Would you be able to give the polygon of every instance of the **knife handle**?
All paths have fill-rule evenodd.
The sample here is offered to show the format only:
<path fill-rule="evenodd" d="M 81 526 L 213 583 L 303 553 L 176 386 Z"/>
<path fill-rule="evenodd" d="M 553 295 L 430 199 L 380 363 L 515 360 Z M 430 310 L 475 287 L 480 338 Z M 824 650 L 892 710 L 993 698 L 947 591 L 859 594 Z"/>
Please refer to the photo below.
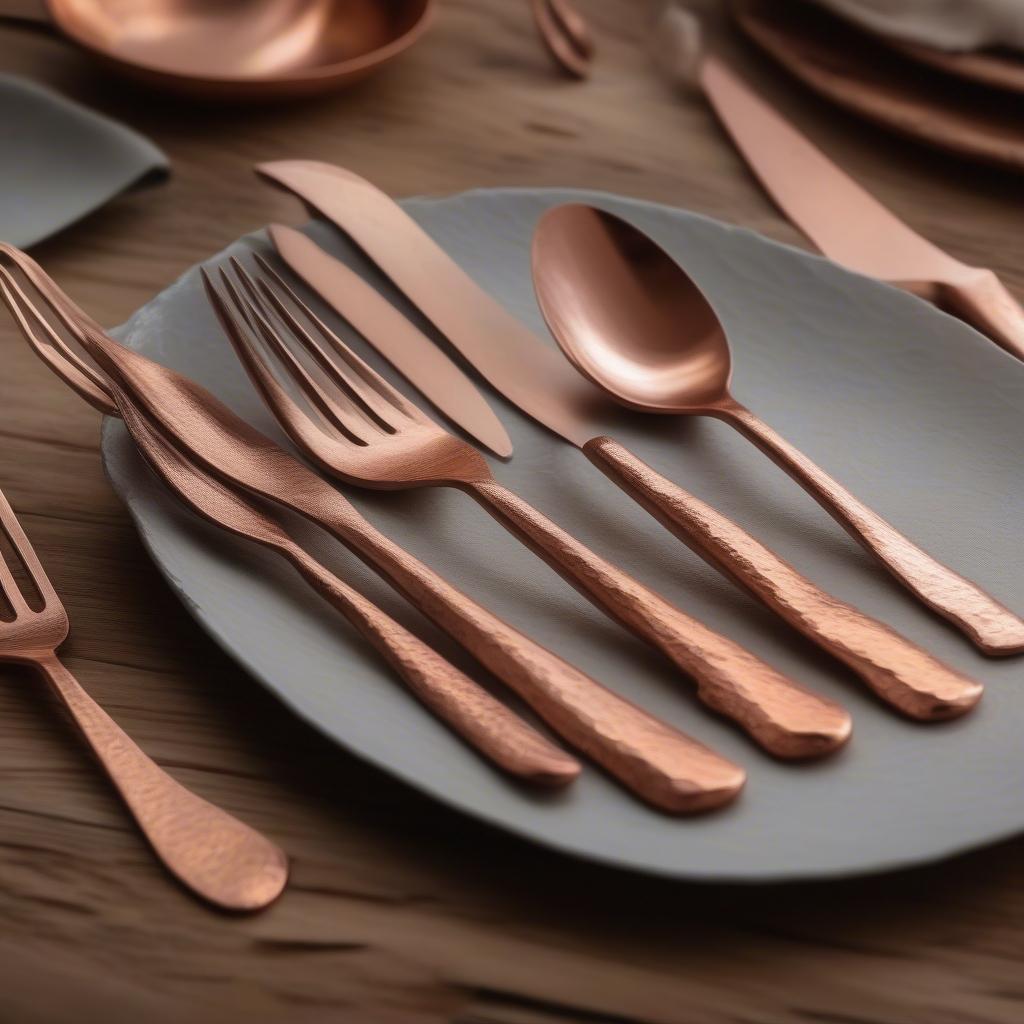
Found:
<path fill-rule="evenodd" d="M 287 544 L 279 549 L 319 594 L 340 611 L 405 680 L 414 694 L 438 717 L 504 771 L 536 784 L 555 787 L 567 785 L 579 775 L 579 763 L 544 737 L 419 638 L 409 632 L 370 601 L 336 577 L 297 545 Z"/>
<path fill-rule="evenodd" d="M 854 670 L 881 699 L 911 718 L 922 720 L 953 718 L 970 710 L 981 697 L 981 685 L 942 663 L 886 625 L 826 593 L 733 522 L 664 477 L 610 437 L 597 437 L 584 444 L 583 451 L 596 466 L 700 556 L 742 586 L 794 627 Z"/>
<path fill-rule="evenodd" d="M 978 269 L 962 282 L 940 284 L 938 291 L 937 305 L 971 324 L 1017 358 L 1024 360 L 1024 309 L 990 269 Z"/>
<path fill-rule="evenodd" d="M 606 614 L 660 650 L 698 682 L 698 697 L 714 710 L 736 722 L 770 753 L 783 758 L 804 758 L 832 752 L 845 742 L 851 730 L 850 716 L 842 707 L 802 688 L 745 649 L 697 621 L 566 533 L 518 496 L 492 479 L 463 485 L 500 523 L 510 530 Z"/>
<path fill-rule="evenodd" d="M 742 768 L 617 695 L 480 606 L 373 527 L 324 482 L 322 495 L 306 488 L 289 499 L 289 505 L 318 523 L 357 553 L 419 609 L 515 691 L 563 738 L 597 762 L 639 797 L 663 811 L 676 814 L 693 813 L 719 807 L 735 799 L 746 781 Z"/>
<path fill-rule="evenodd" d="M 737 428 L 799 484 L 856 540 L 881 561 L 891 574 L 928 606 L 958 627 L 984 652 L 991 655 L 1010 655 L 1024 651 L 1024 621 L 974 584 L 933 558 L 871 510 L 751 412 L 733 400 L 714 406 L 713 414 Z"/>

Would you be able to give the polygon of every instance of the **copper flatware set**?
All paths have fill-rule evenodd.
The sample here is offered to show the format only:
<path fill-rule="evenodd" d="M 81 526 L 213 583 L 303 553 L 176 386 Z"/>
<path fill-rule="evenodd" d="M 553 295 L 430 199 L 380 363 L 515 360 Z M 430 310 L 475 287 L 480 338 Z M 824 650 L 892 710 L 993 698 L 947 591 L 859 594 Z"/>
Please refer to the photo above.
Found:
<path fill-rule="evenodd" d="M 913 594 L 992 655 L 1024 652 L 1024 621 L 899 533 L 731 397 L 729 344 L 714 309 L 685 271 L 633 225 L 593 207 L 556 206 L 539 220 L 533 244 L 533 274 L 539 305 L 566 359 L 488 295 L 389 197 L 350 171 L 306 160 L 259 166 L 261 176 L 293 193 L 340 228 L 494 389 L 585 456 L 697 554 L 858 675 L 882 702 L 914 720 L 939 722 L 971 711 L 983 687 L 890 628 L 821 589 L 737 525 L 595 428 L 611 406 L 728 420 L 798 481 Z M 548 788 L 568 786 L 581 771 L 578 761 L 309 554 L 290 534 L 275 510 L 289 510 L 325 529 L 523 699 L 552 732 L 646 803 L 672 815 L 709 811 L 734 801 L 746 782 L 744 769 L 613 692 L 465 595 L 370 524 L 334 485 L 260 433 L 195 382 L 117 343 L 22 252 L 0 242 L 0 293 L 30 345 L 48 366 L 97 410 L 121 418 L 149 466 L 178 500 L 206 521 L 279 554 L 374 647 L 430 712 L 509 777 Z M 303 456 L 345 485 L 391 490 L 438 486 L 462 490 L 604 613 L 661 652 L 694 683 L 700 700 L 779 759 L 811 759 L 835 753 L 851 736 L 851 715 L 675 606 L 582 543 L 500 483 L 479 451 L 432 420 L 356 354 L 262 255 L 202 270 L 209 303 L 257 391 Z M 164 777 L 79 689 L 52 654 L 67 633 L 67 619 L 7 505 L 0 499 L 0 520 L 43 598 L 43 611 L 32 611 L 0 562 L 0 591 L 16 614 L 0 626 L 0 659 L 27 661 L 44 673 L 70 708 L 159 856 L 180 879 L 212 903 L 252 910 L 273 900 L 286 881 L 285 859 L 270 843 Z M 508 433 L 472 380 L 420 330 L 365 281 L 298 231 L 274 224 L 268 231 L 282 261 L 453 423 L 497 455 L 512 455 Z"/>
<path fill-rule="evenodd" d="M 464 491 L 610 617 L 654 645 L 698 681 L 698 693 L 707 704 L 736 721 L 770 752 L 783 757 L 804 757 L 828 752 L 844 742 L 850 729 L 847 712 L 803 690 L 741 648 L 704 626 L 580 543 L 495 480 L 483 458 L 468 443 L 444 431 L 392 388 L 305 307 L 268 264 L 257 256 L 257 281 L 237 262 L 221 275 L 222 289 L 218 291 L 207 278 L 208 291 L 235 349 L 262 396 L 298 447 L 310 459 L 344 481 L 371 488 L 392 489 L 425 486 L 452 486 Z M 317 382 L 296 357 L 299 348 L 309 354 L 324 372 L 324 381 Z M 321 426 L 288 393 L 289 382 L 321 413 Z M 276 377 L 270 361 L 275 361 L 287 383 Z"/>
<path fill-rule="evenodd" d="M 478 605 L 375 529 L 337 490 L 230 411 L 213 396 L 186 378 L 118 345 L 68 299 L 29 257 L 0 243 L 0 290 L 33 348 L 55 372 L 99 410 L 118 416 L 105 380 L 112 379 L 185 451 L 190 453 L 224 483 L 275 502 L 310 519 L 340 540 L 522 697 L 556 731 L 644 799 L 665 810 L 679 812 L 705 809 L 731 800 L 744 784 L 744 771 L 621 698 Z M 102 367 L 98 370 L 76 354 L 54 324 L 54 317 L 69 337 Z M 24 275 L 19 282 L 9 266 Z M 35 290 L 34 302 L 23 284 Z"/>

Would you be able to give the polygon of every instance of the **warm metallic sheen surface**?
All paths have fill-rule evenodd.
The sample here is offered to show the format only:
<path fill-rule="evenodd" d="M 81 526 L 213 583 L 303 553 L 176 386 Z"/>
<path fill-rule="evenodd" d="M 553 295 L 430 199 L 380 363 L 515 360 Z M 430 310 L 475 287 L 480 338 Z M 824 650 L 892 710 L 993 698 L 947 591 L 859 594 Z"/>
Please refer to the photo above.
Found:
<path fill-rule="evenodd" d="M 30 257 L 0 242 L 0 251 L 25 274 L 75 337 L 104 368 L 101 375 L 72 350 L 39 342 L 34 331 L 26 331 L 27 340 L 52 368 L 91 404 L 97 403 L 97 392 L 108 375 L 174 440 L 222 480 L 282 504 L 328 530 L 527 701 L 554 729 L 654 807 L 672 813 L 693 813 L 719 807 L 734 800 L 746 782 L 744 770 L 625 700 L 472 601 L 374 528 L 338 491 L 232 412 L 209 392 L 178 374 L 117 344 L 66 296 Z M 8 283 L 2 294 L 10 302 L 11 275 L 0 261 L 0 280 Z M 117 409 L 107 394 L 108 407 Z"/>
<path fill-rule="evenodd" d="M 809 757 L 836 750 L 850 735 L 850 717 L 844 709 L 801 688 L 749 652 L 696 621 L 572 537 L 494 479 L 486 462 L 472 446 L 444 431 L 376 374 L 319 321 L 263 260 L 256 257 L 262 272 L 255 279 L 236 261 L 233 275 L 220 274 L 224 297 L 207 281 L 208 291 L 236 351 L 257 388 L 292 439 L 313 460 L 350 483 L 384 489 L 437 485 L 456 487 L 471 495 L 499 522 L 608 615 L 656 647 L 698 681 L 698 693 L 706 703 L 735 721 L 768 750 L 780 757 Z M 323 371 L 316 379 L 298 359 L 301 351 Z M 291 397 L 288 380 L 302 395 Z"/>
<path fill-rule="evenodd" d="M 429 709 L 501 769 L 534 784 L 563 786 L 577 778 L 581 766 L 417 637 L 306 553 L 268 512 L 260 510 L 241 493 L 216 480 L 173 444 L 117 384 L 110 381 L 108 385 L 130 433 L 152 468 L 187 506 L 210 522 L 279 553 L 379 651 Z"/>
<path fill-rule="evenodd" d="M 654 470 L 611 438 L 595 438 L 584 448 L 590 459 L 699 555 L 741 585 L 796 628 L 850 667 L 881 699 L 913 719 L 938 720 L 956 717 L 970 710 L 982 696 L 982 685 L 948 666 L 889 627 L 820 589 L 738 526 Z"/>
<path fill-rule="evenodd" d="M 406 378 L 455 423 L 501 457 L 512 455 L 512 443 L 500 421 L 478 389 L 447 355 L 371 286 L 343 263 L 323 250 L 307 236 L 289 227 L 274 224 L 267 229 L 270 238 L 283 261 L 389 361 L 401 360 Z"/>
<path fill-rule="evenodd" d="M 307 94 L 338 89 L 365 76 L 408 48 L 427 27 L 434 0 L 219 0 L 215 3 L 204 0 L 46 0 L 53 20 L 68 36 L 115 67 L 160 86 L 199 95 L 238 99 Z"/>
<path fill-rule="evenodd" d="M 733 399 L 729 391 L 731 360 L 726 334 L 709 302 L 689 275 L 658 245 L 623 219 L 592 207 L 575 204 L 550 209 L 538 226 L 534 248 L 535 281 L 542 310 L 563 351 L 582 373 L 627 405 L 642 410 L 717 417 L 735 426 L 802 486 L 912 593 L 963 631 L 986 653 L 1005 655 L 1024 651 L 1024 621 L 982 590 L 920 549 Z"/>
<path fill-rule="evenodd" d="M 592 411 L 608 400 L 598 391 L 481 288 L 386 194 L 346 169 L 309 161 L 289 161 L 260 165 L 259 173 L 293 192 L 348 234 L 427 318 L 431 320 L 496 389 L 546 427 L 582 449 L 593 436 Z M 746 568 L 728 545 L 713 545 L 716 564 L 727 568 L 729 576 L 742 577 Z M 809 638 L 828 647 L 829 639 L 819 635 L 813 620 L 789 620 Z M 640 501 L 640 497 L 618 475 L 615 481 Z M 822 600 L 832 600 L 821 591 Z"/>
<path fill-rule="evenodd" d="M 290 160 L 257 165 L 256 172 L 269 181 L 288 190 L 347 234 L 493 387 L 550 430 L 580 447 L 595 433 L 589 426 L 591 410 L 609 403 L 605 395 L 574 372 L 555 348 L 545 343 L 490 296 L 388 195 L 351 170 L 316 161 Z M 405 363 L 396 359 L 396 368 L 405 373 Z"/>
<path fill-rule="evenodd" d="M 287 857 L 265 837 L 183 787 L 156 765 L 84 691 L 78 682 L 60 662 L 55 651 L 66 640 L 69 629 L 67 614 L 5 497 L 0 492 L 0 526 L 31 579 L 43 606 L 24 594 L 10 567 L 0 557 L 0 595 L 14 617 L 0 619 L 0 659 L 30 665 L 46 678 L 113 783 L 158 857 L 175 877 L 202 898 L 218 906 L 235 911 L 254 911 L 264 908 L 281 894 L 288 879 Z"/>

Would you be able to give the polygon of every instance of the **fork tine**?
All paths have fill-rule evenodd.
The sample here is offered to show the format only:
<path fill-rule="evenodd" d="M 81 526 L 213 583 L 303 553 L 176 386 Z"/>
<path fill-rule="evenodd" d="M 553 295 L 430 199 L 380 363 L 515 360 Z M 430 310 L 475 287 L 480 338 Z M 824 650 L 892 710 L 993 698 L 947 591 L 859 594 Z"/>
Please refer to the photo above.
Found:
<path fill-rule="evenodd" d="M 0 528 L 12 545 L 30 577 L 44 605 L 48 606 L 59 603 L 56 593 L 29 540 L 5 496 L 0 491 Z M 0 557 L 0 587 L 8 601 L 17 610 L 30 611 L 29 605 L 10 568 L 4 559 Z"/>
<path fill-rule="evenodd" d="M 255 340 L 260 339 L 275 356 L 285 374 L 291 378 L 304 396 L 328 423 L 338 429 L 347 440 L 360 445 L 368 444 L 366 434 L 380 432 L 381 426 L 363 415 L 350 403 L 347 409 L 343 404 L 345 395 L 339 395 L 337 400 L 317 383 L 283 339 L 282 334 L 271 321 L 273 314 L 257 291 L 254 283 L 236 259 L 231 261 L 238 284 L 220 267 L 220 277 L 231 302 L 246 322 L 251 336 L 245 339 L 253 358 L 261 363 L 267 373 L 274 373 Z M 289 329 L 285 323 L 284 334 Z"/>
<path fill-rule="evenodd" d="M 205 268 L 199 268 L 208 299 L 240 361 L 267 404 L 271 408 L 294 441 L 315 459 L 316 442 L 321 429 L 304 409 L 299 406 L 266 365 L 253 340 L 249 338 L 245 327 L 252 324 L 232 282 L 228 278 L 224 284 L 231 297 L 227 299 L 214 284 L 212 278 Z M 364 443 L 353 438 L 348 438 L 355 443 Z"/>
<path fill-rule="evenodd" d="M 250 275 L 243 270 L 247 286 L 265 311 L 268 303 L 279 319 L 327 377 L 330 383 L 358 409 L 390 434 L 397 430 L 396 417 L 402 418 L 402 411 L 390 404 L 380 400 L 380 396 L 362 387 L 342 370 L 285 303 L 280 296 L 262 276 L 258 276 L 258 292 Z M 311 323 L 315 319 L 310 311 L 304 308 L 298 298 L 281 282 L 300 312 L 304 312 Z M 262 267 L 274 274 L 273 270 L 263 260 Z"/>
<path fill-rule="evenodd" d="M 380 417 L 388 421 L 393 420 L 395 413 L 418 422 L 431 422 L 419 408 L 404 397 L 348 346 L 310 308 L 262 255 L 254 252 L 254 260 L 265 275 L 277 285 L 277 291 L 263 277 L 259 278 L 261 289 L 299 336 L 315 360 L 339 386 L 350 389 Z M 283 293 L 355 375 L 356 379 L 345 372 L 289 311 L 279 293 Z"/>
<path fill-rule="evenodd" d="M 331 394 L 324 390 L 299 360 L 286 340 L 290 331 L 308 352 L 312 341 L 303 335 L 303 328 L 289 316 L 287 311 L 279 306 L 274 296 L 270 305 L 244 266 L 234 257 L 230 262 L 245 293 L 244 297 L 250 310 L 254 310 L 258 316 L 259 330 L 306 395 L 330 418 L 336 413 L 346 413 L 351 409 L 365 417 L 371 413 L 350 389 L 343 387 L 339 396 L 344 404 L 339 405 Z M 370 420 L 372 426 L 378 430 L 395 431 L 393 426 L 377 417 Z M 346 426 L 354 432 L 354 424 L 346 419 Z M 274 330 L 275 321 L 282 327 L 283 331 Z M 317 359 L 317 364 L 325 370 L 324 364 Z"/>
<path fill-rule="evenodd" d="M 14 576 L 5 559 L 0 555 L 0 594 L 10 607 L 16 617 L 28 610 L 28 605 Z M 0 528 L 5 535 L 7 531 Z"/>
<path fill-rule="evenodd" d="M 0 296 L 10 311 L 23 335 L 37 355 L 62 379 L 98 410 L 108 415 L 116 414 L 102 375 L 73 350 L 31 299 L 8 267 L 0 262 Z M 83 328 L 77 318 L 79 310 L 58 290 L 52 295 L 45 279 L 41 281 L 29 273 L 29 269 L 18 262 L 14 264 L 21 270 L 37 295 L 76 340 L 80 339 Z M 10 255 L 6 245 L 3 253 Z"/>

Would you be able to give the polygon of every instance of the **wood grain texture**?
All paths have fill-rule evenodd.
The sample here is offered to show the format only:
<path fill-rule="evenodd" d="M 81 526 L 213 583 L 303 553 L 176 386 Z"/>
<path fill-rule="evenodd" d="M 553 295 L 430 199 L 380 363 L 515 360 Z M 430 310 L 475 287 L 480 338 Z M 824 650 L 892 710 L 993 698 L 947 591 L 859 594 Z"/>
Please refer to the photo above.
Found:
<path fill-rule="evenodd" d="M 0 320 L 0 480 L 68 607 L 73 625 L 67 661 L 91 693 L 172 775 L 270 835 L 294 858 L 293 887 L 267 915 L 245 922 L 210 914 L 168 883 L 41 686 L 29 675 L 3 669 L 0 700 L 0 1019 L 20 1022 L 320 1021 L 557 1024 L 607 1022 L 1015 1024 L 1024 1014 L 1024 841 L 1018 840 L 932 868 L 872 880 L 763 889 L 675 885 L 577 864 L 463 819 L 350 758 L 297 721 L 237 670 L 197 628 L 155 571 L 99 467 L 97 416 L 34 359 L 7 320 Z M 346 163 L 394 194 L 441 193 L 489 185 L 574 185 L 607 189 L 688 207 L 800 244 L 752 180 L 700 99 L 673 96 L 655 74 L 643 42 L 649 13 L 633 0 L 579 0 L 600 45 L 593 80 L 583 85 L 560 78 L 538 46 L 526 5 L 493 0 L 443 0 L 436 28 L 423 45 L 383 76 L 341 96 L 295 106 L 237 110 L 193 107 L 147 94 L 97 73 L 85 57 L 45 35 L 0 26 L 0 66 L 44 81 L 145 131 L 173 157 L 174 177 L 161 189 L 126 197 L 34 251 L 51 273 L 103 323 L 116 324 L 195 261 L 268 220 L 298 221 L 295 201 L 258 183 L 249 168 L 257 160 L 308 157 Z M 765 94 L 839 162 L 916 228 L 966 262 L 992 266 L 1019 297 L 1024 295 L 1024 249 L 1019 178 L 943 159 L 848 117 L 801 91 L 748 48 L 743 64 Z"/>

